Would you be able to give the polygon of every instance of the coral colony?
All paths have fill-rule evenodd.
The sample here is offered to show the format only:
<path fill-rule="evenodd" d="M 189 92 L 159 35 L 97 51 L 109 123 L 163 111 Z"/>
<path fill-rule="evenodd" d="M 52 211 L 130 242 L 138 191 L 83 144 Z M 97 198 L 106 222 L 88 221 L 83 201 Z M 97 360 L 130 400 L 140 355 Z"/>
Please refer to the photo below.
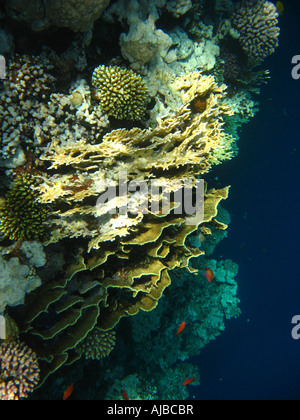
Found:
<path fill-rule="evenodd" d="M 213 253 L 218 243 L 226 237 L 230 216 L 225 209 L 231 187 L 221 184 L 213 185 L 211 174 L 216 166 L 237 156 L 240 129 L 258 110 L 259 86 L 268 80 L 268 71 L 256 68 L 278 47 L 278 13 L 274 4 L 265 0 L 216 0 L 212 8 L 209 0 L 151 0 L 147 2 L 140 0 L 71 0 L 53 1 L 5 0 L 0 29 L 1 69 L 0 110 L 1 143 L 0 164 L 3 174 L 0 202 L 0 316 L 5 322 L 6 334 L 0 337 L 0 400 L 70 398 L 79 390 L 82 399 L 187 399 L 189 386 L 199 386 L 199 370 L 188 360 L 224 330 L 224 320 L 240 315 L 236 281 L 238 266 L 230 260 L 215 260 Z M 18 25 L 29 35 L 39 36 L 39 48 L 20 48 L 17 33 Z M 45 33 L 68 33 L 69 40 L 64 49 L 47 45 Z M 79 389 L 90 359 L 96 364 L 93 390 Z M 195 203 L 194 209 L 202 209 L 201 217 L 189 224 L 188 198 Z M 184 198 L 177 192 L 188 184 L 189 195 Z M 126 195 L 120 193 L 123 186 L 121 174 L 126 174 Z M 152 208 L 153 200 L 158 204 L 166 199 L 168 206 Z M 108 33 L 115 39 L 113 48 Z M 155 193 L 148 185 L 156 185 Z"/>

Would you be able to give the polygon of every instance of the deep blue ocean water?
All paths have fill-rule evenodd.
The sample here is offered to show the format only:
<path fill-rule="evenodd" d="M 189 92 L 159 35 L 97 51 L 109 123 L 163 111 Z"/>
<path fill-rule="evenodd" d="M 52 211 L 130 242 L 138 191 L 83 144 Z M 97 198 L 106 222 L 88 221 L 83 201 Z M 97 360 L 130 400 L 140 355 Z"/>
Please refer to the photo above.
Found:
<path fill-rule="evenodd" d="M 280 18 L 281 31 L 279 48 L 262 66 L 271 70 L 271 79 L 268 85 L 263 86 L 259 97 L 260 110 L 241 131 L 239 144 L 240 150 L 238 157 L 220 167 L 216 173 L 223 184 L 232 186 L 225 208 L 230 212 L 232 219 L 227 238 L 216 248 L 215 257 L 230 258 L 239 264 L 240 270 L 237 279 L 239 286 L 238 296 L 241 300 L 242 315 L 238 319 L 226 321 L 226 331 L 214 341 L 207 345 L 198 359 L 201 377 L 201 386 L 191 390 L 191 395 L 198 399 L 300 399 L 300 341 L 293 340 L 291 334 L 292 327 L 291 320 L 294 315 L 300 314 L 300 261 L 299 257 L 300 209 L 299 169 L 300 165 L 300 80 L 294 80 L 291 75 L 293 55 L 300 55 L 300 5 L 298 1 L 284 1 L 285 13 Z"/>

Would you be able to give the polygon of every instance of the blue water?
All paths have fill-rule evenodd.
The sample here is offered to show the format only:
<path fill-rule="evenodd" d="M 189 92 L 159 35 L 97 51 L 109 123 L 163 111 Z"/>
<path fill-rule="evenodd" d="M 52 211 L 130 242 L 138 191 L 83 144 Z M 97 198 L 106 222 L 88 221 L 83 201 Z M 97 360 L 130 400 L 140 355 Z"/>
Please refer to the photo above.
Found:
<path fill-rule="evenodd" d="M 226 331 L 215 341 L 206 346 L 198 360 L 201 376 L 201 386 L 192 391 L 191 395 L 199 399 L 300 399 L 300 341 L 293 340 L 291 334 L 293 316 L 300 313 L 300 264 L 299 260 L 300 210 L 299 168 L 300 160 L 300 80 L 295 80 L 291 77 L 292 57 L 300 53 L 300 4 L 295 1 L 286 1 L 285 13 L 280 19 L 281 32 L 280 46 L 275 54 L 265 61 L 263 68 L 271 68 L 271 79 L 268 85 L 262 88 L 260 111 L 242 130 L 239 156 L 220 168 L 218 175 L 222 183 L 231 185 L 230 196 L 225 205 L 232 217 L 228 238 L 216 248 L 216 257 L 221 256 L 232 259 L 240 265 L 238 279 L 242 313 L 241 318 L 226 322 Z"/>

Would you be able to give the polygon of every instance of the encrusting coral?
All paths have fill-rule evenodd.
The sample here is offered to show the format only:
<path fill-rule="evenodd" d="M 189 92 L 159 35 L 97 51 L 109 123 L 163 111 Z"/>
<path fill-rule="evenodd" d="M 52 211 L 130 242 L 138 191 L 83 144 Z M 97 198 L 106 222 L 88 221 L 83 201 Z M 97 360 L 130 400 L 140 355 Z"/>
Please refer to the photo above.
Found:
<path fill-rule="evenodd" d="M 101 106 L 107 115 L 111 115 L 118 119 L 139 120 L 143 115 L 146 109 L 147 91 L 146 85 L 138 74 L 136 74 L 131 70 L 123 69 L 116 66 L 107 66 L 101 65 L 94 70 L 92 80 L 93 86 L 99 90 L 99 95 Z"/>

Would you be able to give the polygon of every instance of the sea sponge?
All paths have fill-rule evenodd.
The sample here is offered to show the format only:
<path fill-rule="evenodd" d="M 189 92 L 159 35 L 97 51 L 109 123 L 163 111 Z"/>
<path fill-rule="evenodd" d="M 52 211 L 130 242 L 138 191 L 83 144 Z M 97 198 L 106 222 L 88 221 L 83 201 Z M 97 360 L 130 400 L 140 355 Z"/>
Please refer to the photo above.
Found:
<path fill-rule="evenodd" d="M 94 70 L 92 78 L 92 83 L 100 92 L 100 102 L 103 109 L 107 115 L 112 116 L 118 119 L 137 120 L 141 119 L 146 109 L 147 91 L 146 85 L 142 80 L 140 76 L 135 73 L 131 70 L 123 69 L 117 66 L 107 66 L 101 65 Z"/>
<path fill-rule="evenodd" d="M 31 175 L 27 173 L 23 173 L 16 176 L 12 185 L 0 207 L 0 230 L 12 240 L 42 240 L 45 233 L 45 227 L 44 223 L 47 219 L 48 213 L 46 207 L 37 202 L 38 192 L 30 188 L 34 185 L 34 181 Z"/>
<path fill-rule="evenodd" d="M 250 60 L 255 63 L 258 63 L 262 61 L 268 56 L 273 53 L 278 45 L 278 40 L 280 29 L 278 26 L 278 13 L 275 5 L 269 1 L 261 0 L 245 0 L 238 8 L 231 18 L 233 25 L 240 33 L 239 41 L 244 51 Z"/>
<path fill-rule="evenodd" d="M 99 360 L 108 356 L 114 348 L 115 344 L 115 331 L 102 331 L 96 327 L 77 345 L 76 350 L 86 359 L 94 359 Z"/>
<path fill-rule="evenodd" d="M 28 394 L 32 392 L 39 381 L 39 367 L 36 355 L 28 346 L 23 343 L 17 342 L 9 342 L 0 344 L 0 400 L 19 400 L 28 397 Z"/>

